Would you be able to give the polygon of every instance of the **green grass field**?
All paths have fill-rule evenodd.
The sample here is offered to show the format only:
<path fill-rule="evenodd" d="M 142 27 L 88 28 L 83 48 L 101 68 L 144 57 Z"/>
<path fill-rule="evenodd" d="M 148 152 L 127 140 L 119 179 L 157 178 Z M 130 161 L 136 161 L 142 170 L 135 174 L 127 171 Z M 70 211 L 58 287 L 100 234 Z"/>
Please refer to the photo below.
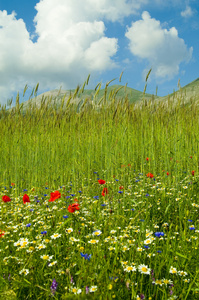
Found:
<path fill-rule="evenodd" d="M 3 106 L 0 112 L 0 189 L 1 196 L 0 217 L 0 299 L 133 299 L 162 300 L 171 299 L 194 300 L 199 299 L 199 208 L 199 174 L 198 170 L 199 152 L 199 109 L 195 101 L 184 103 L 182 98 L 174 96 L 159 102 L 145 99 L 130 103 L 127 96 L 121 99 L 115 92 L 107 96 L 106 89 L 98 102 L 87 100 L 80 103 L 73 102 L 71 96 L 58 104 L 42 100 L 39 106 L 29 103 L 25 110 L 17 98 L 16 106 L 7 111 Z"/>

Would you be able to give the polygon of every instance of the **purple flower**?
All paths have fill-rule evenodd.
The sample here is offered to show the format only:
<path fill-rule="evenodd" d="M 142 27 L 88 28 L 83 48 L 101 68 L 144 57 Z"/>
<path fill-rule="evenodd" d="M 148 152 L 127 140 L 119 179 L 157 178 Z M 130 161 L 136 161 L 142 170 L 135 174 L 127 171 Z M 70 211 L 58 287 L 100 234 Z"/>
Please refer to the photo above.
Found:
<path fill-rule="evenodd" d="M 54 295 L 56 291 L 58 284 L 54 278 L 53 281 L 50 289 L 51 289 L 52 294 Z"/>
<path fill-rule="evenodd" d="M 89 292 L 89 288 L 90 287 L 86 286 L 86 294 L 90 293 Z"/>

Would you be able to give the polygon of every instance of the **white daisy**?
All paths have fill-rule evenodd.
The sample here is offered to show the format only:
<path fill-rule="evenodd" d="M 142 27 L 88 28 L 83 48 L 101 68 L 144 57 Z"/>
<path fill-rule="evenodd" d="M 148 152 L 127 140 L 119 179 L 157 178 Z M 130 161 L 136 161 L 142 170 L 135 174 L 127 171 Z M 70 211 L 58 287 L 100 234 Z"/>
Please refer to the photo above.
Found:
<path fill-rule="evenodd" d="M 151 269 L 147 267 L 149 266 L 142 264 L 138 266 L 138 271 L 143 274 L 147 274 L 150 275 L 150 273 Z"/>

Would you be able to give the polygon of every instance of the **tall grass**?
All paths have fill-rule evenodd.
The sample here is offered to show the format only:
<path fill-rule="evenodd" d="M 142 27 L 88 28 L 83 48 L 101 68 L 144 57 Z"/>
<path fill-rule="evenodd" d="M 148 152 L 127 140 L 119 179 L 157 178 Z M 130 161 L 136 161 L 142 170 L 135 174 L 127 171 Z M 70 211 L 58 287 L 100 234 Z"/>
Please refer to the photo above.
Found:
<path fill-rule="evenodd" d="M 118 90 L 114 91 L 107 98 L 107 88 L 101 100 L 97 96 L 101 85 L 96 86 L 96 96 L 77 103 L 73 101 L 78 93 L 80 98 L 86 84 L 82 88 L 78 87 L 72 96 L 58 104 L 44 98 L 39 106 L 30 102 L 29 107 L 24 108 L 17 95 L 16 106 L 8 110 L 3 107 L 0 112 L 0 179 L 2 196 L 6 194 L 11 198 L 11 203 L 1 203 L 1 229 L 6 233 L 0 238 L 1 248 L 0 254 L 2 275 L 0 281 L 1 295 L 11 293 L 14 299 L 49 299 L 52 295 L 51 283 L 54 277 L 59 284 L 53 295 L 57 299 L 67 299 L 71 297 L 105 299 L 145 299 L 173 299 L 173 294 L 180 299 L 197 299 L 199 289 L 198 274 L 198 198 L 198 164 L 199 128 L 198 107 L 195 102 L 184 104 L 182 100 L 175 95 L 163 103 L 154 100 L 146 101 L 130 104 L 126 93 L 122 99 L 117 96 Z M 33 246 L 43 242 L 46 246 L 45 250 L 34 250 L 27 252 L 30 245 L 16 249 L 13 245 L 21 237 L 27 237 Z M 151 268 L 150 275 L 142 274 L 138 271 L 129 273 L 125 270 L 125 261 L 136 266 L 143 264 Z M 53 255 L 58 263 L 50 267 L 40 259 L 40 253 Z M 80 204 L 79 214 L 67 212 L 67 207 L 74 199 L 75 194 Z M 87 234 L 92 239 L 92 232 L 97 229 L 102 231 L 97 245 L 89 245 Z M 102 189 L 97 180 L 104 179 L 109 192 L 104 198 L 101 194 Z M 51 193 L 58 189 L 62 196 L 53 203 L 48 202 Z M 73 228 L 74 235 L 78 242 L 71 241 L 65 231 L 69 227 Z M 32 203 L 24 205 L 21 199 L 26 192 L 30 197 Z M 169 272 L 171 267 L 187 272 L 186 276 Z M 45 242 L 40 232 L 46 227 L 49 242 Z M 97 292 L 86 294 L 86 287 L 97 286 Z M 79 252 L 85 252 L 92 255 L 90 261 L 81 257 Z M 151 238 L 150 249 L 144 247 L 147 236 Z M 54 241 L 50 236 L 56 232 L 63 235 Z M 22 261 L 20 265 L 13 265 L 12 256 Z M 159 238 L 154 236 L 155 231 L 164 232 L 164 237 Z M 77 297 L 72 288 L 77 287 L 83 291 Z M 18 273 L 24 268 L 31 272 L 26 276 Z M 110 230 L 116 230 L 114 237 L 111 243 Z M 193 222 L 195 229 L 191 231 L 189 222 Z M 171 280 L 167 284 L 163 283 L 164 279 Z M 121 250 L 125 245 L 129 250 Z M 68 219 L 62 219 L 67 213 Z M 25 227 L 30 221 L 31 227 Z"/>

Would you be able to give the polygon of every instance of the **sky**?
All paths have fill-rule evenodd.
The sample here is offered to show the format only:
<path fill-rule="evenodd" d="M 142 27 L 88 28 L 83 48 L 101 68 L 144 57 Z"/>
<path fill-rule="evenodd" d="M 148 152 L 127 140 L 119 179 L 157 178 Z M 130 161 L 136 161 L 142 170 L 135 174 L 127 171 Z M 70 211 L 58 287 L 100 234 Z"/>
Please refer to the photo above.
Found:
<path fill-rule="evenodd" d="M 0 105 L 6 104 L 8 99 L 13 98 L 14 104 L 17 92 L 19 92 L 21 103 L 23 99 L 23 90 L 27 83 L 28 87 L 26 94 L 30 95 L 33 88 L 39 82 L 38 94 L 54 89 L 73 89 L 78 85 L 82 85 L 90 73 L 90 80 L 87 88 L 94 88 L 100 81 L 103 88 L 110 79 L 117 78 L 112 84 L 126 84 L 130 87 L 142 91 L 144 90 L 146 75 L 151 67 L 152 70 L 148 80 L 146 92 L 155 94 L 157 89 L 157 95 L 164 96 L 178 89 L 178 79 L 182 87 L 199 77 L 199 0 L 193 0 L 55 0 L 0 0 Z M 121 82 L 119 82 L 120 73 L 124 71 Z"/>

